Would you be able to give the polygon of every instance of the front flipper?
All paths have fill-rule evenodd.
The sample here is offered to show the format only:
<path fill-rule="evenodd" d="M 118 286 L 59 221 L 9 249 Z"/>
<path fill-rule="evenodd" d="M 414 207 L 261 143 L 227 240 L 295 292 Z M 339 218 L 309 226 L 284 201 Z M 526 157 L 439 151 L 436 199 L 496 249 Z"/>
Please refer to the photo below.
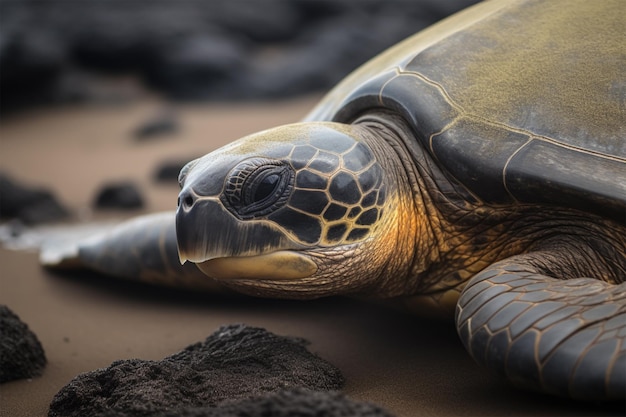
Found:
<path fill-rule="evenodd" d="M 129 220 L 101 233 L 69 245 L 42 247 L 40 258 L 43 265 L 52 269 L 73 269 L 80 268 L 93 270 L 103 274 L 126 279 L 184 288 L 201 289 L 216 292 L 226 291 L 219 283 L 203 274 L 194 264 L 188 262 L 183 265 L 179 262 L 176 238 L 175 215 L 172 211 L 143 216 Z"/>
<path fill-rule="evenodd" d="M 456 313 L 456 322 L 459 335 L 467 350 L 478 363 L 503 375 L 516 385 L 553 394 L 588 400 L 622 400 L 626 398 L 626 283 L 612 284 L 590 278 L 560 280 L 544 275 L 528 261 L 530 255 L 519 255 L 497 263 L 482 271 L 471 280 L 460 297 Z"/>

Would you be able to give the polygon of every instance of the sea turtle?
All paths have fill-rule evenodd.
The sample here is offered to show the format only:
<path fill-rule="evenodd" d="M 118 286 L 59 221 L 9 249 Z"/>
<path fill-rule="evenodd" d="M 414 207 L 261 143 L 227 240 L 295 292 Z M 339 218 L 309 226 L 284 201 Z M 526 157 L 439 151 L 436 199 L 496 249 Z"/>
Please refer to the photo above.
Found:
<path fill-rule="evenodd" d="M 308 298 L 342 294 L 384 299 L 413 310 L 455 314 L 459 336 L 473 358 L 520 386 L 580 399 L 625 399 L 626 391 L 626 28 L 622 0 L 530 1 L 490 1 L 474 6 L 398 44 L 355 71 L 327 95 L 302 122 L 253 134 L 193 161 L 181 171 L 177 213 L 143 218 L 81 245 L 78 250 L 55 259 L 44 253 L 45 263 L 60 265 L 80 263 L 111 274 L 183 285 L 215 287 L 221 285 L 256 296 Z"/>

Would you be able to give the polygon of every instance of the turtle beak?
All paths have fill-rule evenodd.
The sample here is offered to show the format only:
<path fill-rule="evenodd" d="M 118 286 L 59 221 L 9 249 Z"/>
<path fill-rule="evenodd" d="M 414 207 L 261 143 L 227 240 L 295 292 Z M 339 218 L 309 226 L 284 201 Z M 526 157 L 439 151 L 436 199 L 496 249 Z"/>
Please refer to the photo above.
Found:
<path fill-rule="evenodd" d="M 218 199 L 214 198 L 197 196 L 191 189 L 185 187 L 179 196 L 179 204 L 176 214 L 176 231 L 179 257 L 181 264 L 187 261 L 197 263 L 218 257 L 226 255 L 231 251 L 227 248 L 236 246 L 236 234 L 232 232 L 237 228 L 233 221 L 227 222 L 230 216 L 224 209 Z"/>
<path fill-rule="evenodd" d="M 194 191 L 192 184 L 187 184 L 179 195 L 179 204 L 176 214 L 176 230 L 179 258 L 182 263 L 188 261 L 198 264 L 217 258 L 223 258 L 253 256 L 264 254 L 283 249 L 296 249 L 295 245 L 290 241 L 277 228 L 271 227 L 267 222 L 253 222 L 240 220 L 231 214 L 223 205 L 218 196 L 202 196 Z"/>
<path fill-rule="evenodd" d="M 237 219 L 227 211 L 217 197 L 199 197 L 189 190 L 184 188 L 179 197 L 179 205 L 176 215 L 176 229 L 179 258 L 182 265 L 187 261 L 195 263 L 200 270 L 210 277 L 229 280 L 251 278 L 295 279 L 310 276 L 317 270 L 317 266 L 302 254 L 288 250 L 295 245 L 286 240 L 283 234 L 265 224 L 245 222 Z"/>

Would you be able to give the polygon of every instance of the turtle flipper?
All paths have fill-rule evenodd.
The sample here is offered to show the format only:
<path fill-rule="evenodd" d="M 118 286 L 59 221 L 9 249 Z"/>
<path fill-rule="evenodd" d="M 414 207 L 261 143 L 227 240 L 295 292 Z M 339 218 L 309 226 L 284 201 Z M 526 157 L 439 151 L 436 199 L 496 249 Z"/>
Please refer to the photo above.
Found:
<path fill-rule="evenodd" d="M 458 332 L 467 350 L 477 362 L 503 375 L 516 385 L 572 398 L 594 400 L 623 400 L 626 396 L 626 282 L 616 285 L 590 278 L 560 280 L 542 274 L 527 262 L 527 255 L 520 255 L 497 263 L 479 273 L 469 283 L 460 297 L 456 313 L 456 320 Z"/>
<path fill-rule="evenodd" d="M 172 286 L 220 291 L 224 288 L 214 280 L 203 274 L 195 265 L 188 262 L 183 265 L 179 262 L 176 238 L 175 215 L 172 211 L 138 217 L 122 223 L 110 229 L 81 241 L 67 245 L 44 247 L 40 255 L 41 263 L 46 267 L 53 269 L 90 269 L 103 274 L 126 279 Z"/>

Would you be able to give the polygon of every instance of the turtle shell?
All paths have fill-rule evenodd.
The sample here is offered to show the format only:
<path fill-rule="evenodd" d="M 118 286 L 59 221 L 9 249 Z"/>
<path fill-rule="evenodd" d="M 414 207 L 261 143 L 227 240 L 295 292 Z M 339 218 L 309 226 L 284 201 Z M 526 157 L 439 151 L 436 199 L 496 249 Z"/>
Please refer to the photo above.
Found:
<path fill-rule="evenodd" d="M 408 39 L 369 62 L 349 76 L 326 96 L 305 120 L 330 120 L 348 123 L 367 112 L 391 111 L 402 115 L 414 130 L 415 138 L 433 157 L 440 166 L 484 202 L 495 205 L 512 203 L 551 204 L 583 210 L 621 221 L 626 218 L 626 48 L 622 0 L 590 2 L 586 0 L 489 1 L 470 8 Z"/>

